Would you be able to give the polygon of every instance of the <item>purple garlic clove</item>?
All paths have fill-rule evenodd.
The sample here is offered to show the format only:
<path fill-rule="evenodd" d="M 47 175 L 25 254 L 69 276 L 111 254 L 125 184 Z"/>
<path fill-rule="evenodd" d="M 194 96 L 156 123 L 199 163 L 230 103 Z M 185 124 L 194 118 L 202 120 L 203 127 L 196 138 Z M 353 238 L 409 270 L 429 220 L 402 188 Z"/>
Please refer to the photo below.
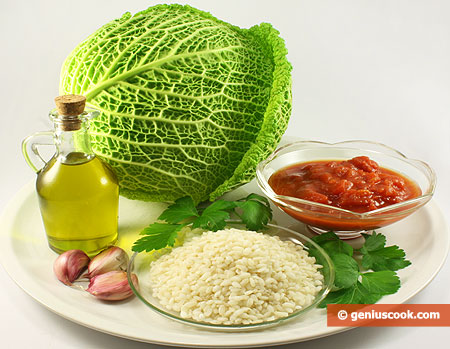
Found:
<path fill-rule="evenodd" d="M 90 281 L 89 287 L 86 290 L 94 296 L 100 299 L 110 301 L 114 301 L 123 300 L 133 295 L 133 292 L 128 282 L 127 277 L 127 273 L 124 271 L 116 271 L 109 271 L 109 272 L 94 276 Z M 137 278 L 135 274 L 130 274 L 134 285 L 137 285 Z"/>
<path fill-rule="evenodd" d="M 69 286 L 80 276 L 84 269 L 89 265 L 90 259 L 86 254 L 86 253 L 80 250 L 69 250 L 58 256 L 58 258 L 54 261 L 53 268 L 54 272 L 59 281 Z"/>
<path fill-rule="evenodd" d="M 129 259 L 128 255 L 124 250 L 119 247 L 113 246 L 103 251 L 94 257 L 89 264 L 88 269 L 88 277 L 90 278 L 107 272 L 116 270 L 121 271 L 126 270 Z"/>

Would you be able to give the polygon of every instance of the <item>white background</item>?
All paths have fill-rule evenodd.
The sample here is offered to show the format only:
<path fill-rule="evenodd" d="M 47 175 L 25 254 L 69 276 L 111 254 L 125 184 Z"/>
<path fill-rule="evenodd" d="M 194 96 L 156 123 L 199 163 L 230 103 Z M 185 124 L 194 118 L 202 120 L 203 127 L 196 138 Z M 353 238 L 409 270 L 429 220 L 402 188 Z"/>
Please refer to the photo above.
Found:
<path fill-rule="evenodd" d="M 374 140 L 392 146 L 409 156 L 428 162 L 437 171 L 438 185 L 434 199 L 448 220 L 450 209 L 450 136 L 450 1 L 436 0 L 418 1 L 394 0 L 313 1 L 261 0 L 193 1 L 179 1 L 209 12 L 221 19 L 244 28 L 263 22 L 269 22 L 280 31 L 289 51 L 288 57 L 293 66 L 293 111 L 287 135 L 330 142 L 354 139 Z M 46 117 L 58 93 L 59 71 L 64 59 L 74 47 L 96 29 L 127 11 L 133 13 L 163 1 L 24 1 L 0 0 L 0 92 L 1 106 L 0 145 L 2 162 L 0 174 L 0 211 L 22 186 L 34 178 L 33 171 L 26 166 L 20 151 L 20 142 L 28 134 L 51 127 Z M 17 348 L 154 348 L 158 347 L 114 337 L 88 329 L 54 315 L 24 293 L 0 267 L 0 335 L 2 347 Z M 303 344 L 316 348 L 414 348 L 448 342 L 449 327 L 437 328 L 360 328 Z M 432 283 L 413 299 L 412 303 L 450 303 L 450 266 L 448 261 Z M 285 348 L 301 347 L 294 344 Z"/>

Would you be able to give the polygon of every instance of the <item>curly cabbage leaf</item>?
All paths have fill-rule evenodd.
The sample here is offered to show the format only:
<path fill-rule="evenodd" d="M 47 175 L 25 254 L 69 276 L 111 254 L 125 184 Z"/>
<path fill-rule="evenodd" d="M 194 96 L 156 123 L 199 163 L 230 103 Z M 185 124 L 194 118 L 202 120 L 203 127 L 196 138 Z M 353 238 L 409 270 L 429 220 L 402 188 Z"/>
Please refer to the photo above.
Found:
<path fill-rule="evenodd" d="M 266 23 L 242 29 L 217 19 L 210 14 L 188 6 L 174 5 L 158 5 L 133 15 L 128 13 L 100 28 L 74 49 L 64 62 L 61 73 L 60 92 L 64 94 L 81 94 L 86 96 L 88 105 L 102 111 L 102 115 L 91 122 L 91 136 L 94 152 L 113 167 L 119 177 L 121 194 L 129 198 L 150 201 L 173 201 L 179 197 L 190 196 L 197 202 L 208 199 L 212 200 L 232 189 L 254 178 L 256 165 L 274 150 L 286 129 L 291 110 L 291 66 L 286 58 L 287 51 L 278 31 Z"/>

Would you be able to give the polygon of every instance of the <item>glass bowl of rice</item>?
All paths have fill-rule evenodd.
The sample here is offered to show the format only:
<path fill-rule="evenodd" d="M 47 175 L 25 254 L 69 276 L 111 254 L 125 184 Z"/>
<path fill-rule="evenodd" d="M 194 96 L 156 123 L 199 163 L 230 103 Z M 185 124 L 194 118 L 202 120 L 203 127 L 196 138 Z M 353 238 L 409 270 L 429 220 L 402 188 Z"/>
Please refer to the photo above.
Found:
<path fill-rule="evenodd" d="M 246 230 L 243 225 L 231 221 L 224 229 L 216 232 L 207 232 L 196 229 L 185 228 L 174 247 L 147 253 L 136 253 L 131 257 L 128 267 L 128 275 L 136 274 L 138 281 L 128 280 L 134 293 L 149 309 L 175 321 L 209 330 L 226 331 L 248 331 L 271 327 L 302 316 L 319 305 L 332 288 L 334 280 L 334 267 L 327 253 L 309 238 L 290 229 L 272 224 L 257 232 Z"/>

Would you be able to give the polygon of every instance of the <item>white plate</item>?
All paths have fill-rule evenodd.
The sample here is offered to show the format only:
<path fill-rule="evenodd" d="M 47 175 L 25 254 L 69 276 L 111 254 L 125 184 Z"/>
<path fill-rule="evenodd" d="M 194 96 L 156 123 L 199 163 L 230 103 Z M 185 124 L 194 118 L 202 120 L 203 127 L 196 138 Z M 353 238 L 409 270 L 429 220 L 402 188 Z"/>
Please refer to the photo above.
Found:
<path fill-rule="evenodd" d="M 178 345 L 186 347 L 246 347 L 265 346 L 304 341 L 337 333 L 349 329 L 340 327 L 326 327 L 326 311 L 317 309 L 312 311 L 305 317 L 273 328 L 255 332 L 235 333 L 212 332 L 191 327 L 169 320 L 150 310 L 136 298 L 118 303 L 106 303 L 96 300 L 86 292 L 65 286 L 54 277 L 52 270 L 52 264 L 57 255 L 48 248 L 34 191 L 34 183 L 30 183 L 20 191 L 7 207 L 0 219 L 0 257 L 7 272 L 22 289 L 44 306 L 63 317 L 79 324 L 99 331 L 134 340 L 165 345 Z M 448 228 L 442 215 L 434 202 L 430 203 L 416 213 L 404 220 L 379 231 L 387 235 L 388 244 L 397 244 L 406 251 L 407 257 L 413 264 L 399 273 L 403 286 L 396 294 L 384 297 L 381 303 L 404 303 L 424 288 L 435 276 L 443 264 L 447 255 L 449 246 L 449 237 Z M 120 245 L 131 253 L 130 248 L 140 230 L 154 220 L 166 206 L 160 203 L 145 203 L 121 198 L 120 203 L 119 223 Z M 229 196 L 244 197 L 250 192 L 259 192 L 256 184 L 252 182 L 232 192 Z M 277 224 L 292 227 L 294 221 L 279 210 L 274 211 Z"/>

